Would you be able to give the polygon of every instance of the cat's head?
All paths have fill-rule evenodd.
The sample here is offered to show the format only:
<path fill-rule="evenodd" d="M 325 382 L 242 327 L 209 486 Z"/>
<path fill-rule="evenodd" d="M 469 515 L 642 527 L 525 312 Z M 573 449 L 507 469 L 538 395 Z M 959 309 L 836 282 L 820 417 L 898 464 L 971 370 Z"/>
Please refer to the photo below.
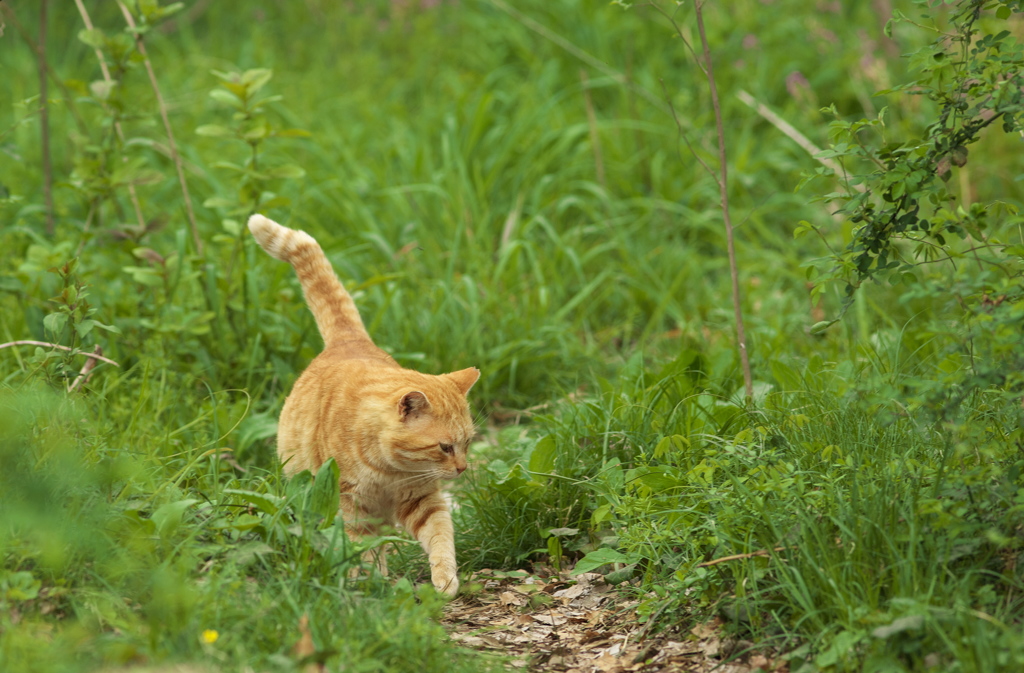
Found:
<path fill-rule="evenodd" d="M 479 369 L 470 368 L 438 376 L 426 376 L 414 386 L 407 385 L 395 391 L 390 404 L 388 428 L 382 436 L 391 466 L 403 472 L 421 474 L 426 478 L 450 479 L 458 476 L 467 468 L 467 452 L 475 431 L 466 396 L 480 376 Z"/>

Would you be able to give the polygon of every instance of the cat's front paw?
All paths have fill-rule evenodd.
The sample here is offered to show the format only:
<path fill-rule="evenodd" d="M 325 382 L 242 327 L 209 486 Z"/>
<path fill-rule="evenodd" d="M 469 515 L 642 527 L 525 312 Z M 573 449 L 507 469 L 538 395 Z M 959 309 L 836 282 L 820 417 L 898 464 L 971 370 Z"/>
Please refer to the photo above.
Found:
<path fill-rule="evenodd" d="M 458 592 L 460 584 L 458 577 L 454 571 L 447 572 L 436 568 L 432 572 L 432 583 L 436 590 L 453 598 Z"/>

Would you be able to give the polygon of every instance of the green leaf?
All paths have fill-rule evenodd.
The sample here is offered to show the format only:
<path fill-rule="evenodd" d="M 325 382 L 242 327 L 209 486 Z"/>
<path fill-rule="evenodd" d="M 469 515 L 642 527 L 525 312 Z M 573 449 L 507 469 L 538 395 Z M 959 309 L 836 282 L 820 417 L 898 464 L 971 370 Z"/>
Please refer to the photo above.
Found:
<path fill-rule="evenodd" d="M 303 138 L 312 137 L 312 133 L 306 130 L 294 128 L 292 129 L 285 129 L 275 132 L 274 135 L 278 137 L 299 137 Z"/>
<path fill-rule="evenodd" d="M 90 83 L 89 88 L 94 97 L 99 100 L 104 101 L 108 100 L 112 91 L 116 85 L 116 81 L 98 80 Z"/>
<path fill-rule="evenodd" d="M 244 85 L 251 96 L 260 90 L 273 76 L 273 71 L 269 69 L 252 69 L 244 72 L 240 78 L 240 83 Z"/>
<path fill-rule="evenodd" d="M 0 599 L 15 601 L 25 601 L 37 598 L 41 587 L 41 581 L 37 579 L 28 571 L 8 572 L 0 574 Z"/>
<path fill-rule="evenodd" d="M 236 489 L 224 489 L 222 493 L 235 496 L 255 507 L 266 514 L 272 515 L 277 514 L 281 507 L 283 502 L 282 498 L 275 495 L 246 490 Z"/>
<path fill-rule="evenodd" d="M 117 334 L 121 334 L 121 330 L 113 325 L 108 325 L 95 320 L 91 320 L 94 327 L 98 328 L 111 333 Z"/>
<path fill-rule="evenodd" d="M 207 199 L 203 202 L 203 206 L 209 208 L 230 208 L 235 206 L 238 204 L 235 200 L 222 197 L 212 197 Z"/>
<path fill-rule="evenodd" d="M 92 320 L 86 319 L 74 325 L 75 332 L 79 338 L 85 338 L 92 330 L 96 323 Z"/>
<path fill-rule="evenodd" d="M 244 106 L 243 101 L 227 90 L 218 88 L 211 91 L 210 92 L 209 96 L 218 102 L 235 108 L 241 110 Z"/>
<path fill-rule="evenodd" d="M 190 498 L 163 505 L 154 512 L 151 518 L 156 527 L 157 532 L 162 539 L 166 539 L 173 535 L 180 525 L 185 511 L 192 505 L 199 502 L 199 500 Z"/>
<path fill-rule="evenodd" d="M 315 476 L 313 486 L 309 500 L 308 509 L 322 516 L 328 525 L 332 524 L 339 507 L 339 480 L 340 476 L 339 469 L 333 458 L 329 458 L 318 470 Z"/>
<path fill-rule="evenodd" d="M 102 31 L 95 28 L 91 30 L 81 30 L 78 34 L 78 40 L 95 49 L 100 49 L 105 45 L 106 37 Z"/>
<path fill-rule="evenodd" d="M 555 464 L 556 449 L 557 449 L 555 440 L 552 435 L 547 435 L 539 441 L 534 447 L 530 455 L 528 466 L 529 471 L 533 473 L 549 474 L 553 472 Z"/>
<path fill-rule="evenodd" d="M 56 335 L 60 335 L 67 323 L 68 317 L 67 313 L 56 312 L 46 315 L 43 321 L 45 329 L 52 334 Z"/>
<path fill-rule="evenodd" d="M 159 287 L 163 285 L 163 279 L 159 273 L 148 267 L 125 266 L 122 270 L 129 274 L 132 278 L 134 282 L 150 287 Z"/>
<path fill-rule="evenodd" d="M 581 559 L 576 565 L 571 574 L 576 575 L 586 572 L 590 572 L 601 566 L 614 563 L 620 563 L 629 564 L 636 560 L 612 548 L 603 547 L 589 553 Z"/>
<path fill-rule="evenodd" d="M 298 166 L 293 164 L 286 164 L 284 165 L 272 168 L 266 171 L 267 175 L 272 178 L 286 179 L 301 178 L 305 176 L 305 170 Z"/>
<path fill-rule="evenodd" d="M 604 578 L 606 583 L 613 585 L 617 585 L 632 579 L 635 573 L 636 564 L 630 564 L 620 569 L 606 574 Z"/>
<path fill-rule="evenodd" d="M 835 320 L 827 321 L 820 321 L 811 326 L 810 331 L 811 335 L 817 335 L 822 333 L 829 327 L 836 322 Z"/>
<path fill-rule="evenodd" d="M 996 11 L 996 17 L 1000 19 L 1005 20 L 1009 18 L 1012 13 L 1011 9 L 1007 6 L 1004 5 L 999 7 Z"/>
<path fill-rule="evenodd" d="M 270 135 L 271 131 L 265 120 L 261 120 L 248 128 L 243 134 L 243 138 L 250 141 L 257 140 L 262 140 Z"/>
<path fill-rule="evenodd" d="M 211 137 L 220 137 L 233 136 L 234 132 L 229 128 L 222 125 L 212 124 L 196 127 L 195 132 L 197 135 Z"/>

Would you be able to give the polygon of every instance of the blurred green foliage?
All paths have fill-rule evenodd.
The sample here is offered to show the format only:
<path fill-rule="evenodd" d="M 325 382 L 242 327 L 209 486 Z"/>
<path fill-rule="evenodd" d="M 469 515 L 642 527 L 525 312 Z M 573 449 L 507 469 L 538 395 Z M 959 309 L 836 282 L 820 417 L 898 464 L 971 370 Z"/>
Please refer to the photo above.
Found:
<path fill-rule="evenodd" d="M 700 73 L 662 15 L 649 9 L 573 2 L 308 2 L 300 3 L 131 3 L 162 91 L 194 201 L 201 246 L 193 241 L 153 89 L 115 3 L 93 3 L 90 31 L 70 3 L 51 7 L 50 62 L 56 237 L 45 237 L 35 55 L 9 27 L 0 92 L 0 341 L 47 340 L 71 350 L 18 345 L 0 353 L 0 669 L 74 671 L 138 662 L 201 661 L 223 670 L 293 670 L 299 619 L 308 614 L 318 659 L 347 670 L 483 670 L 499 664 L 454 649 L 436 622 L 441 600 L 413 584 L 427 576 L 423 555 L 402 536 L 351 543 L 330 507 L 336 485 L 331 469 L 282 481 L 272 449 L 279 404 L 321 343 L 291 270 L 257 251 L 241 223 L 256 209 L 315 236 L 356 298 L 372 335 L 403 364 L 433 373 L 477 365 L 484 375 L 472 394 L 482 430 L 474 468 L 456 489 L 462 567 L 529 566 L 599 571 L 639 599 L 638 617 L 653 628 L 675 628 L 718 613 L 734 633 L 786 654 L 792 670 L 1020 670 L 1022 657 L 1019 337 L 1019 153 L 1012 135 L 979 126 L 970 143 L 945 139 L 970 123 L 964 109 L 943 116 L 965 74 L 980 81 L 976 107 L 997 94 L 1014 107 L 1020 3 L 920 3 L 873 3 L 740 0 L 706 5 L 706 21 L 723 100 L 744 304 L 756 382 L 754 408 L 742 404 L 716 185 L 687 151 L 663 97 L 668 96 L 696 153 L 714 163 L 711 105 Z M 858 278 L 843 275 L 884 211 L 929 191 L 938 200 L 928 221 L 967 235 L 924 243 L 888 238 Z M 849 169 L 837 177 L 734 95 L 748 90 Z M 396 546 L 398 582 L 386 584 L 359 565 L 361 551 L 387 542 Z M 974 41 L 933 41 L 963 26 L 962 8 L 977 10 Z M 68 393 L 95 346 L 121 366 L 102 364 Z M 988 266 L 968 249 L 983 236 L 1003 257 Z M 691 10 L 666 6 L 692 44 Z M 931 82 L 933 96 L 908 95 L 906 82 Z M 37 25 L 36 7 L 18 5 L 19 23 Z M 813 197 L 849 203 L 838 215 Z M 861 285 L 848 295 L 830 277 Z M 935 174 L 915 179 L 913 161 Z M 708 566 L 711 559 L 760 553 Z"/>

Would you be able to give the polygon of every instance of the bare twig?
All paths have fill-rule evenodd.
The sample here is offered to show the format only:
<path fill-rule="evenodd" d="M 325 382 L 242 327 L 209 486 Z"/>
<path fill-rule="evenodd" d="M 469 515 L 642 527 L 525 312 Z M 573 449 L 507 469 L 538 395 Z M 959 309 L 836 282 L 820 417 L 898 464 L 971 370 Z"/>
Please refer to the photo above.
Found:
<path fill-rule="evenodd" d="M 580 69 L 580 77 L 588 123 L 591 142 L 594 156 L 596 176 L 599 183 L 603 188 L 606 187 L 605 172 L 602 157 L 600 139 L 598 132 L 595 110 L 591 98 L 589 88 L 589 80 L 585 69 Z"/>
<path fill-rule="evenodd" d="M 697 0 L 694 5 L 697 24 L 703 50 L 704 64 L 711 95 L 717 131 L 719 156 L 719 180 L 720 202 L 726 231 L 728 257 L 732 287 L 732 299 L 736 324 L 737 344 L 740 353 L 746 397 L 748 403 L 753 399 L 753 391 L 752 376 L 749 361 L 742 310 L 733 232 L 728 199 L 727 162 L 725 139 L 721 110 L 711 56 L 703 21 L 703 0 Z"/>
<path fill-rule="evenodd" d="M 89 358 L 83 366 L 79 373 L 73 381 L 67 388 L 68 392 L 72 392 L 80 385 L 84 385 L 91 377 L 91 373 L 97 363 L 97 359 Z M 97 344 L 92 351 L 92 355 L 102 355 L 102 348 Z"/>
<path fill-rule="evenodd" d="M 46 52 L 47 16 L 48 0 L 41 0 L 40 7 L 40 27 L 37 45 L 38 65 L 38 73 L 40 85 L 40 124 L 44 198 L 46 213 L 46 232 L 51 238 L 55 232 L 54 212 L 52 191 L 53 181 L 50 146 L 47 62 Z"/>
<path fill-rule="evenodd" d="M 843 175 L 843 169 L 841 165 L 830 158 L 818 156 L 823 150 L 818 147 L 789 123 L 757 100 L 745 90 L 741 90 L 736 93 L 737 97 L 799 146 L 820 163 L 831 170 L 838 176 Z M 863 185 L 858 184 L 853 186 L 863 193 L 865 189 Z"/>
<path fill-rule="evenodd" d="M 145 220 L 134 184 L 129 182 L 127 186 L 132 204 L 135 211 L 138 223 L 141 229 L 145 231 Z M 105 82 L 112 83 L 113 81 L 102 51 L 98 48 L 94 48 L 94 52 L 98 61 Z M 78 9 L 84 24 L 91 32 L 94 28 L 87 10 L 82 0 L 75 0 Z M 115 117 L 113 123 L 114 129 L 120 142 L 124 144 L 125 136 L 119 119 Z M 129 158 L 122 154 L 122 162 L 127 163 Z M 104 108 L 108 107 L 104 101 Z"/>
<path fill-rule="evenodd" d="M 23 345 L 31 345 L 45 347 L 50 347 L 70 352 L 74 350 L 69 347 L 53 343 L 31 340 L 20 340 L 11 342 L 0 344 L 0 349 Z M 85 357 L 92 358 L 119 367 L 118 363 L 97 353 L 79 352 L 75 354 Z"/>
<path fill-rule="evenodd" d="M 167 107 L 162 97 L 154 71 L 146 50 L 143 39 L 130 12 L 121 0 L 117 0 L 117 4 L 134 35 L 137 49 L 142 57 L 155 95 L 168 139 L 170 149 L 177 173 L 189 221 L 190 228 L 197 253 L 202 254 L 203 248 L 199 234 L 183 168 L 182 161 L 177 149 L 167 111 Z"/>
<path fill-rule="evenodd" d="M 697 568 L 704 567 L 708 567 L 727 562 L 761 556 L 769 556 L 775 552 L 785 551 L 786 547 L 777 547 L 771 550 L 760 550 L 753 552 L 728 556 L 701 563 L 696 565 Z"/>
<path fill-rule="evenodd" d="M 715 182 L 719 183 L 719 176 L 704 160 L 695 150 L 689 139 L 674 107 L 671 102 L 671 98 L 663 79 L 661 82 L 663 88 L 670 112 L 676 124 L 679 136 L 683 141 L 692 155 Z M 682 162 L 682 155 L 680 151 L 680 159 Z"/>

